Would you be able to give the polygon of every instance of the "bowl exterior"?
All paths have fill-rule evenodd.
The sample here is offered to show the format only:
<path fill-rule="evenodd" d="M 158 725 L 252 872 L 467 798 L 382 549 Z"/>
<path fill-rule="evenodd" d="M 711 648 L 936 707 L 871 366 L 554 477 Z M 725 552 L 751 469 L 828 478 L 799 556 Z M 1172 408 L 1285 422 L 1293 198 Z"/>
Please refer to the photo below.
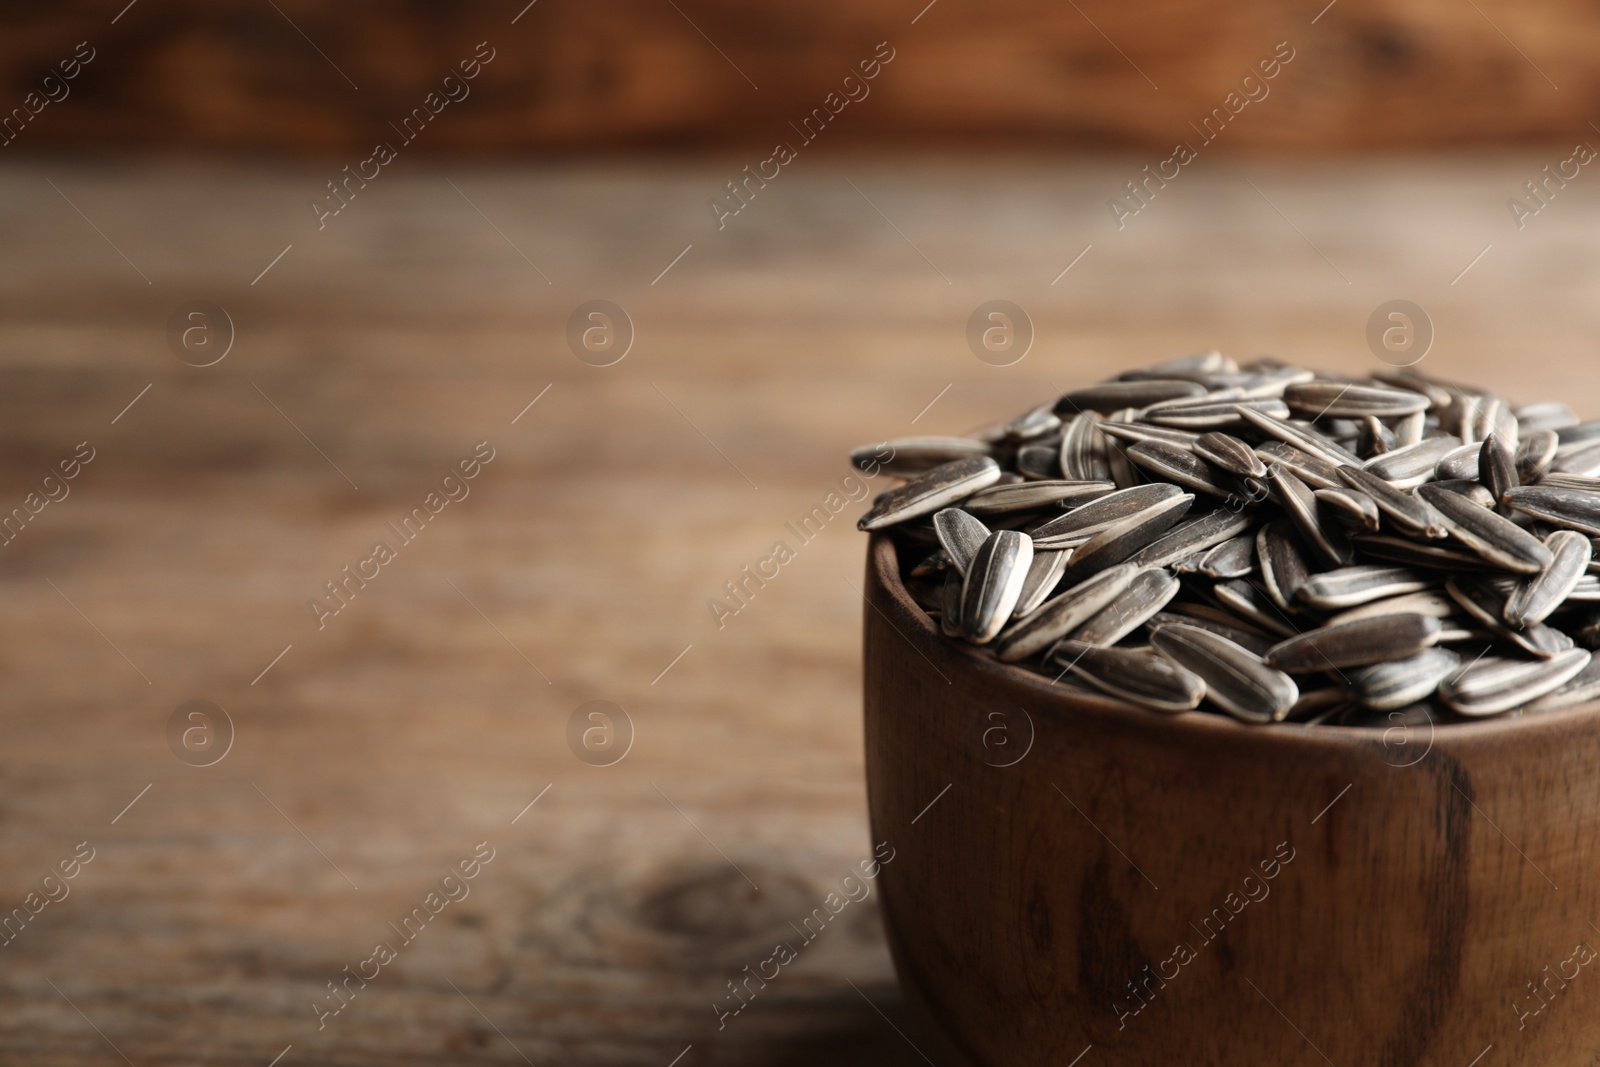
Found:
<path fill-rule="evenodd" d="M 899 584 L 892 543 L 876 536 L 869 552 L 865 617 L 865 741 L 872 834 L 896 851 L 879 878 L 887 932 L 906 998 L 944 1061 L 998 1067 L 1057 1064 L 1127 1065 L 1324 1063 L 1465 1067 L 1492 1045 L 1483 1063 L 1594 1064 L 1600 1046 L 1600 810 L 1600 714 L 1590 707 L 1522 719 L 1384 731 L 1241 725 L 1211 714 L 1158 715 L 1065 687 L 942 639 Z"/>

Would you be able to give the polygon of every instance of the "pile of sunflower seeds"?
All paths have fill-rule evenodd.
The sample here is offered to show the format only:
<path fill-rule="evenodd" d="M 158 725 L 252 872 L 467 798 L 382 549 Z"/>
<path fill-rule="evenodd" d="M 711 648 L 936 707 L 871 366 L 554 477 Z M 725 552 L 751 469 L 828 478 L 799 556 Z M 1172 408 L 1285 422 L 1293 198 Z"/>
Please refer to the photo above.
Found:
<path fill-rule="evenodd" d="M 1400 370 L 1362 379 L 1319 373 L 1266 358 L 1243 366 L 1215 352 L 1165 362 L 1078 390 L 969 437 L 916 437 L 866 446 L 851 455 L 857 468 L 907 480 L 877 497 L 858 527 L 893 537 L 908 592 L 948 636 L 984 648 L 1000 659 L 1158 711 L 1210 710 L 1248 722 L 1383 726 L 1554 710 L 1600 696 L 1600 582 L 1600 421 L 1581 422 L 1560 402 L 1513 407 L 1493 393 Z"/>

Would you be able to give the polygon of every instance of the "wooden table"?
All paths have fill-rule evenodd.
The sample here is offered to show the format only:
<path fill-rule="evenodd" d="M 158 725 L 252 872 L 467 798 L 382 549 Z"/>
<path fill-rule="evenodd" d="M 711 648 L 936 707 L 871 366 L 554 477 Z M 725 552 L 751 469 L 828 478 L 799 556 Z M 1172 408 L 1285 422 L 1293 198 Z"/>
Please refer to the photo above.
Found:
<path fill-rule="evenodd" d="M 1393 297 L 1419 302 L 1438 330 L 1424 369 L 1597 411 L 1600 387 L 1593 351 L 1600 201 L 1580 177 L 1519 232 L 1504 204 L 1550 158 L 1299 168 L 1201 159 L 1118 231 L 1104 201 L 1147 160 L 803 158 L 719 232 L 705 206 L 744 161 L 442 170 L 401 159 L 319 231 L 307 207 L 332 170 L 54 162 L 0 172 L 2 509 L 18 507 L 86 440 L 95 458 L 0 551 L 5 716 L 0 721 L 0 907 L 20 907 L 84 840 L 95 857 L 0 950 L 0 1060 L 29 1065 L 524 1063 L 638 1064 L 917 1063 L 872 903 L 854 904 L 739 1014 L 718 1022 L 731 982 L 766 956 L 870 848 L 858 726 L 861 538 L 850 505 L 719 629 L 707 604 L 840 483 L 849 446 L 886 436 L 961 431 L 1123 366 L 1209 346 L 1368 370 L 1367 316 Z M 1038 331 L 1027 358 L 1003 369 L 976 360 L 963 335 L 972 308 L 993 297 L 1018 302 Z M 563 334 L 573 309 L 600 297 L 625 307 L 637 338 L 622 362 L 599 368 L 576 359 Z M 221 363 L 190 367 L 168 349 L 167 316 L 196 298 L 224 306 L 237 336 Z M 590 699 L 625 708 L 636 737 L 620 763 L 590 767 L 568 746 L 568 719 Z M 210 767 L 187 766 L 168 744 L 169 720 L 189 700 L 213 701 L 234 723 L 232 748 Z M 390 531 L 482 440 L 495 455 L 411 544 Z M 392 928 L 483 841 L 495 857 L 409 944 Z M 382 539 L 395 553 L 322 627 L 308 603 Z M 342 1007 L 329 991 L 382 942 L 397 955 Z"/>

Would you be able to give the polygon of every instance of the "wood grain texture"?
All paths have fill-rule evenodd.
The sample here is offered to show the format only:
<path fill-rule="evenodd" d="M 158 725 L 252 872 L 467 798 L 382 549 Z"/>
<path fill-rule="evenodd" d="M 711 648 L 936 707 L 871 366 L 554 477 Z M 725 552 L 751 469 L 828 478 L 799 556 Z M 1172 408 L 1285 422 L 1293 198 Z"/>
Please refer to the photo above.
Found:
<path fill-rule="evenodd" d="M 868 568 L 871 607 L 865 612 L 867 761 L 874 836 L 896 841 L 899 855 L 882 877 L 887 926 L 903 985 L 919 1016 L 967 1064 L 1067 1064 L 1092 1045 L 1097 1062 L 1112 1064 L 1204 1063 L 1373 1062 L 1431 1067 L 1467 1063 L 1490 1046 L 1545 1064 L 1589 1064 L 1600 1030 L 1592 1016 L 1600 988 L 1581 964 L 1598 962 L 1591 922 L 1600 892 L 1593 874 L 1600 843 L 1600 722 L 1593 706 L 1537 717 L 1403 732 L 1247 727 L 1215 714 L 1154 715 L 1005 665 L 943 640 L 898 583 L 893 545 L 879 536 Z"/>
<path fill-rule="evenodd" d="M 1029 146 L 1132 145 L 1168 154 L 1177 140 L 1200 143 L 1193 129 L 1285 40 L 1297 58 L 1268 86 L 1272 95 L 1243 111 L 1210 151 L 1245 149 L 1326 153 L 1363 149 L 1535 143 L 1564 147 L 1593 133 L 1588 126 L 1600 79 L 1589 58 L 1600 41 L 1600 12 L 1569 0 L 1519 5 L 1341 0 L 1335 5 L 1284 0 L 1242 6 L 1175 0 L 1133 6 L 1048 4 L 1040 0 L 832 3 L 664 3 L 657 0 L 468 4 L 261 4 L 239 0 L 139 3 L 110 23 L 124 5 L 77 1 L 4 14 L 0 45 L 0 106 L 14 108 L 83 39 L 98 51 L 69 98 L 37 115 L 10 151 L 62 147 L 367 153 L 483 40 L 497 52 L 466 102 L 452 106 L 414 151 L 441 154 L 718 145 L 762 157 L 886 40 L 896 58 L 825 134 L 830 143 L 1002 141 Z"/>
<path fill-rule="evenodd" d="M 1374 366 L 1362 336 L 1372 308 L 1397 295 L 1420 301 L 1438 326 L 1431 371 L 1600 413 L 1593 281 L 1600 269 L 1600 203 L 1577 184 L 1518 233 L 1502 200 L 1544 161 L 1311 169 L 1204 164 L 1118 232 L 1102 208 L 1132 160 L 880 158 L 807 161 L 718 232 L 703 203 L 728 175 L 720 164 L 443 168 L 404 158 L 320 232 L 305 207 L 326 169 L 49 162 L 0 170 L 0 507 L 6 515 L 85 439 L 97 457 L 0 557 L 0 904 L 13 908 L 83 839 L 98 855 L 0 956 L 0 1060 L 49 1066 L 122 1063 L 97 1028 L 137 1065 L 202 1064 L 278 1065 L 551 1062 L 649 1067 L 714 1065 L 925 1062 L 875 1009 L 934 1054 L 901 1013 L 873 898 L 850 909 L 721 1030 L 713 1006 L 870 850 L 861 730 L 862 539 L 846 509 L 719 630 L 706 607 L 839 483 L 850 447 L 896 433 L 958 433 L 1119 369 L 1214 345 L 1241 356 L 1269 352 L 1355 373 Z M 485 438 L 498 452 L 471 487 L 320 632 L 306 604 Z M 321 1032 L 311 1005 L 480 840 L 498 850 L 471 890 Z M 975 360 L 963 336 L 974 307 L 999 295 L 1025 306 L 1038 330 L 1032 352 L 1007 369 Z M 209 369 L 179 363 L 164 339 L 169 313 L 195 297 L 223 304 L 238 328 L 232 353 Z M 597 296 L 621 303 L 638 328 L 632 352 L 608 369 L 576 360 L 563 337 L 572 310 Z M 586 767 L 566 747 L 568 717 L 591 699 L 614 700 L 634 719 L 635 747 L 613 768 Z M 184 766 L 167 747 L 168 718 L 192 698 L 216 701 L 235 720 L 235 747 L 214 768 Z M 1110 793 L 1076 800 L 1170 892 Z M 1564 815 L 1515 843 L 1551 875 L 1581 826 Z M 1545 954 L 1508 928 L 1503 967 L 1560 962 Z M 1260 915 L 1246 912 L 1237 935 L 1295 895 L 1293 864 Z M 1106 891 L 1127 888 L 1108 852 Z M 1493 846 L 1473 822 L 1473 855 Z"/>

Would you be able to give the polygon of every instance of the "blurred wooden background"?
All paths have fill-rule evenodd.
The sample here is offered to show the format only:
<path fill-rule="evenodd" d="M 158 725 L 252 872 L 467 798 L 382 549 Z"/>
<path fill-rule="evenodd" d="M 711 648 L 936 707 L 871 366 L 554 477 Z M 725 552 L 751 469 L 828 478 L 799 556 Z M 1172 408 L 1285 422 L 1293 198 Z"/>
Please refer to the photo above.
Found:
<path fill-rule="evenodd" d="M 492 3 L 315 3 L 293 0 L 70 0 L 0 13 L 0 107 L 17 108 L 80 40 L 96 51 L 64 101 L 47 106 L 9 148 L 12 153 L 58 147 L 364 153 L 484 40 L 496 52 L 467 99 L 410 151 L 483 154 L 718 145 L 765 153 L 885 40 L 896 58 L 825 134 L 829 142 L 1006 143 L 1053 147 L 1116 145 L 1167 151 L 1285 40 L 1296 57 L 1219 140 L 1219 148 L 1329 153 L 1375 148 L 1410 150 L 1582 137 L 1600 106 L 1600 7 L 1564 0 L 1517 4 L 1502 0 L 1257 0 L 1241 4 L 1164 0 L 1140 4 L 1046 0 L 773 0 L 757 5 L 718 0 L 497 0 Z"/>

